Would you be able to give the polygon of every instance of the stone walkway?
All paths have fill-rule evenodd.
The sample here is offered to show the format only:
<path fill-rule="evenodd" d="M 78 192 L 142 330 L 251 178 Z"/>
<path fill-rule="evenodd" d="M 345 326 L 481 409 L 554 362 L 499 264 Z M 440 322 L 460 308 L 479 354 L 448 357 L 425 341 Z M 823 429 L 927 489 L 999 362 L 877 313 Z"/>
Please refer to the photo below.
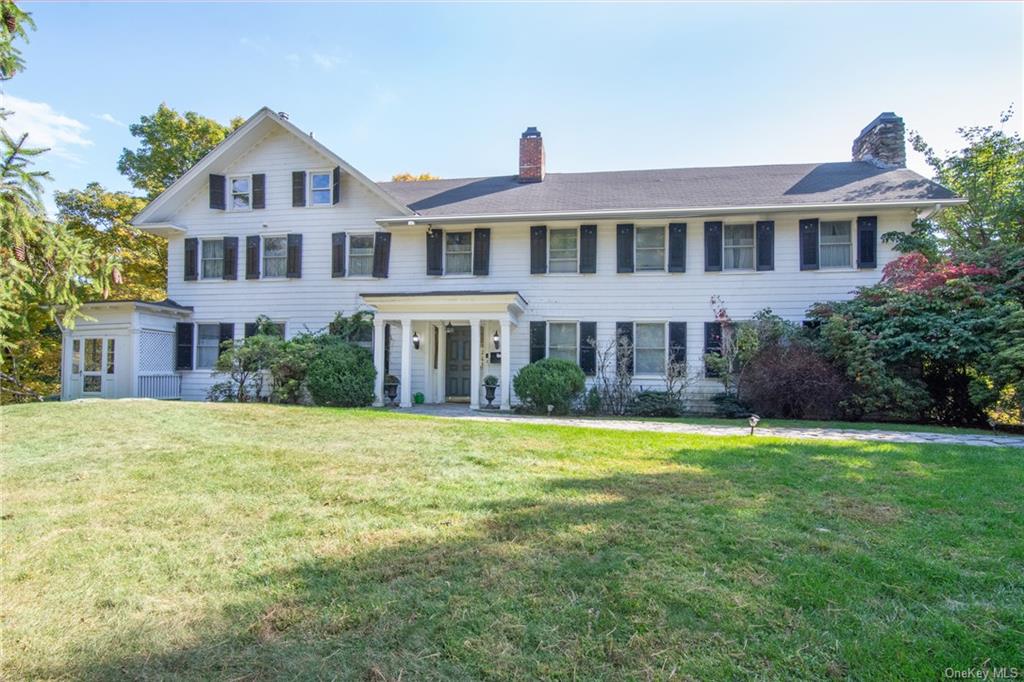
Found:
<path fill-rule="evenodd" d="M 567 426 L 628 431 L 690 434 L 720 436 L 749 435 L 749 427 L 735 426 L 717 426 L 668 422 L 596 418 L 528 416 L 487 410 L 472 411 L 465 405 L 447 404 L 417 406 L 404 412 L 454 419 Z M 926 443 L 991 447 L 1013 447 L 1024 448 L 1024 436 L 937 433 L 933 432 L 898 432 L 900 431 L 781 427 L 777 428 L 756 428 L 756 435 L 799 439 L 868 441 L 906 443 Z"/>

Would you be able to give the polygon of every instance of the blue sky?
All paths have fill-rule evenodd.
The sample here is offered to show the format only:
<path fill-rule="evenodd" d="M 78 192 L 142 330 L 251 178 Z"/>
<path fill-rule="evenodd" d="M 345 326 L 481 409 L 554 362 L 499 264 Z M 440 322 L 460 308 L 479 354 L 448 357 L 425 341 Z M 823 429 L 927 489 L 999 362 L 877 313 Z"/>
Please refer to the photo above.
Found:
<path fill-rule="evenodd" d="M 54 188 L 80 187 L 95 179 L 114 189 L 130 188 L 114 167 L 123 146 L 135 146 L 126 126 L 163 102 L 225 121 L 234 115 L 249 116 L 264 104 L 281 111 L 375 180 L 389 179 L 392 173 L 428 171 L 446 178 L 516 173 L 518 135 L 527 125 L 538 125 L 545 138 L 548 172 L 844 160 L 856 133 L 881 111 L 895 111 L 939 149 L 955 147 L 957 126 L 992 123 L 1011 102 L 1021 109 L 1024 55 L 1022 3 L 894 4 L 384 4 L 154 4 L 24 3 L 39 25 L 25 51 L 29 70 L 3 86 L 5 105 L 16 112 L 8 127 L 29 131 L 38 142 L 54 147 L 43 165 L 55 175 Z M 919 157 L 909 165 L 924 171 Z M 1009 125 L 1021 128 L 1019 113 Z"/>

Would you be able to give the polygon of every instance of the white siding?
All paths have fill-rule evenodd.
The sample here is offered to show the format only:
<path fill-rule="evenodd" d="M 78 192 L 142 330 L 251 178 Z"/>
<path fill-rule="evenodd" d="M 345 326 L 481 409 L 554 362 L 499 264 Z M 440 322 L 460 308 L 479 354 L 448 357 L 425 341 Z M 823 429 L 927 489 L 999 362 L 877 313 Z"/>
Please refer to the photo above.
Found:
<path fill-rule="evenodd" d="M 195 322 L 234 322 L 236 337 L 242 337 L 244 325 L 262 314 L 287 324 L 287 335 L 322 329 L 338 311 L 348 314 L 362 307 L 361 292 L 406 292 L 471 290 L 518 291 L 528 303 L 527 313 L 513 332 L 510 352 L 513 372 L 528 362 L 528 321 L 533 320 L 596 321 L 600 346 L 612 340 L 616 321 L 686 321 L 688 360 L 694 369 L 702 367 L 704 322 L 712 320 L 710 298 L 721 295 L 732 318 L 742 319 L 767 306 L 789 320 L 802 320 L 808 306 L 817 301 L 848 298 L 856 287 L 876 283 L 885 264 L 895 256 L 887 245 L 879 244 L 878 269 L 799 271 L 797 226 L 800 218 L 826 216 L 821 213 L 782 213 L 740 217 L 725 215 L 688 219 L 686 273 L 616 273 L 616 223 L 632 222 L 638 225 L 664 224 L 670 221 L 622 220 L 598 222 L 597 274 L 530 274 L 529 223 L 478 226 L 492 228 L 490 276 L 425 276 L 425 226 L 393 228 L 389 279 L 331 277 L 331 233 L 376 232 L 375 218 L 393 214 L 394 210 L 347 174 L 342 174 L 341 204 L 330 207 L 291 208 L 291 172 L 327 168 L 330 162 L 282 130 L 266 137 L 233 164 L 226 173 L 266 173 L 266 210 L 235 212 L 208 209 L 206 189 L 193 196 L 172 222 L 187 227 L 189 237 L 239 237 L 238 281 L 183 281 L 183 236 L 169 241 L 169 298 L 194 308 Z M 704 272 L 703 221 L 752 222 L 756 219 L 775 219 L 775 271 L 766 272 Z M 303 233 L 302 279 L 245 280 L 245 236 L 274 234 Z M 828 212 L 830 218 L 856 220 L 857 215 L 879 215 L 878 235 L 895 230 L 908 231 L 913 215 L 910 209 L 885 212 Z M 213 379 L 208 371 L 184 372 L 183 399 L 203 399 Z M 423 378 L 429 343 L 413 353 L 413 391 L 425 391 Z M 401 332 L 394 328 L 390 372 L 399 375 Z M 485 324 L 483 331 L 487 346 L 496 325 Z M 576 226 L 577 222 L 549 222 L 547 227 Z M 499 371 L 497 365 L 484 367 L 481 376 Z M 427 338 L 426 324 L 418 326 L 421 336 Z M 651 378 L 638 378 L 638 383 L 652 384 Z M 451 229 L 468 230 L 475 226 L 458 226 Z"/>

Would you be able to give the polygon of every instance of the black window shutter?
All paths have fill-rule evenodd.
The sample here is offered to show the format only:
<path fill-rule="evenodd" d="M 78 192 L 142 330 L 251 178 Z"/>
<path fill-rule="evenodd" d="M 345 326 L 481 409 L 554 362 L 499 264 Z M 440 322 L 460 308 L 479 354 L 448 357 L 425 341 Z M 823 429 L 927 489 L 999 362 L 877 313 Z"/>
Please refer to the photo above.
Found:
<path fill-rule="evenodd" d="M 197 279 L 198 273 L 198 238 L 186 238 L 184 241 L 184 281 L 193 281 Z"/>
<path fill-rule="evenodd" d="M 799 234 L 800 270 L 815 270 L 819 268 L 819 221 L 816 217 L 815 219 L 803 219 L 799 221 Z"/>
<path fill-rule="evenodd" d="M 340 193 L 341 189 L 340 185 L 341 181 L 341 172 L 340 167 L 336 166 L 333 170 L 332 175 L 332 203 L 337 205 L 340 201 Z"/>
<path fill-rule="evenodd" d="M 344 232 L 332 233 L 332 277 L 344 277 L 346 268 L 345 256 L 346 244 L 346 235 Z"/>
<path fill-rule="evenodd" d="M 443 273 L 443 230 L 438 228 L 427 229 L 426 236 L 426 274 L 429 276 L 441 276 Z"/>
<path fill-rule="evenodd" d="M 246 241 L 246 279 L 259 279 L 260 275 L 260 236 L 247 236 Z"/>
<path fill-rule="evenodd" d="M 286 275 L 289 278 L 301 278 L 302 260 L 302 234 L 288 234 L 287 239 L 286 266 L 287 270 Z"/>
<path fill-rule="evenodd" d="M 596 373 L 596 322 L 579 322 L 579 342 L 580 346 L 579 355 L 579 365 L 585 375 L 591 376 Z"/>
<path fill-rule="evenodd" d="M 391 325 L 385 322 L 384 327 L 384 373 L 386 378 L 390 373 L 391 340 Z"/>
<path fill-rule="evenodd" d="M 723 246 L 722 241 L 723 223 L 720 221 L 709 221 L 704 223 L 704 240 L 705 262 L 705 271 L 722 271 L 722 254 Z"/>
<path fill-rule="evenodd" d="M 252 179 L 252 205 L 253 209 L 266 209 L 266 203 L 265 174 L 253 174 Z"/>
<path fill-rule="evenodd" d="M 546 355 L 546 323 L 542 321 L 531 321 L 529 328 L 530 360 L 531 363 L 543 359 Z M 509 349 L 503 349 L 504 352 L 509 352 Z"/>
<path fill-rule="evenodd" d="M 756 269 L 759 271 L 767 271 L 774 270 L 774 221 L 757 221 L 756 226 L 756 258 L 757 256 Z"/>
<path fill-rule="evenodd" d="M 687 223 L 669 223 L 668 272 L 685 272 L 686 268 L 686 249 Z"/>
<path fill-rule="evenodd" d="M 375 233 L 374 247 L 373 266 L 372 276 L 378 278 L 387 278 L 389 273 L 390 248 L 391 238 L 391 234 L 387 232 L 379 231 Z"/>
<path fill-rule="evenodd" d="M 244 324 L 244 336 L 246 339 L 256 335 L 257 329 L 257 324 L 254 322 L 248 322 Z"/>
<path fill-rule="evenodd" d="M 618 224 L 616 234 L 617 256 L 617 273 L 631 273 L 635 271 L 634 256 L 634 224 Z"/>
<path fill-rule="evenodd" d="M 704 326 L 704 351 L 705 355 L 721 355 L 722 333 L 720 322 L 706 322 Z M 717 372 L 713 371 L 705 365 L 705 375 L 711 377 L 718 376 Z"/>
<path fill-rule="evenodd" d="M 857 268 L 877 268 L 877 216 L 865 216 L 857 218 Z"/>
<path fill-rule="evenodd" d="M 489 274 L 490 238 L 491 232 L 490 228 L 475 228 L 473 236 L 473 275 L 485 276 Z"/>
<path fill-rule="evenodd" d="M 233 342 L 234 338 L 234 323 L 220 323 L 219 328 L 219 347 L 218 356 L 225 351 L 225 342 Z"/>
<path fill-rule="evenodd" d="M 633 349 L 633 322 L 616 322 L 616 336 L 615 343 L 617 368 L 624 368 L 627 374 L 632 375 L 633 371 L 634 354 Z"/>
<path fill-rule="evenodd" d="M 209 174 L 209 207 L 212 209 L 225 210 L 226 206 L 226 180 L 224 175 Z"/>
<path fill-rule="evenodd" d="M 293 207 L 304 207 L 306 204 L 306 175 L 305 171 L 294 171 L 292 174 L 292 203 Z"/>
<path fill-rule="evenodd" d="M 547 230 L 546 226 L 531 226 L 530 236 L 531 274 L 543 274 L 547 272 Z"/>
<path fill-rule="evenodd" d="M 177 370 L 189 370 L 193 369 L 193 336 L 194 328 L 193 323 L 177 323 L 176 328 L 176 363 L 175 365 Z"/>
<path fill-rule="evenodd" d="M 686 344 L 686 322 L 669 322 L 669 360 L 674 363 L 685 364 L 687 359 Z"/>
<path fill-rule="evenodd" d="M 579 235 L 579 272 L 585 274 L 592 274 L 596 273 L 597 250 L 597 225 L 581 225 Z"/>
<path fill-rule="evenodd" d="M 237 280 L 238 250 L 238 237 L 224 237 L 223 242 L 223 279 L 228 280 Z"/>

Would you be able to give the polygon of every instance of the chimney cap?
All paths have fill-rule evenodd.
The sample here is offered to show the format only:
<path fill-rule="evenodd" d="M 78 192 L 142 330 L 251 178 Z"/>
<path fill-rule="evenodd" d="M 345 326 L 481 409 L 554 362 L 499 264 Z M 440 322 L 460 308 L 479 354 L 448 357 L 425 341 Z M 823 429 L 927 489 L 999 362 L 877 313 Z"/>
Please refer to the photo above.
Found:
<path fill-rule="evenodd" d="M 524 139 L 529 138 L 541 138 L 541 134 L 539 130 L 534 126 L 530 126 L 523 132 L 521 137 Z"/>
<path fill-rule="evenodd" d="M 902 119 L 893 112 L 884 112 L 880 114 L 866 126 L 861 130 L 860 137 L 879 125 L 885 123 L 902 122 Z"/>

